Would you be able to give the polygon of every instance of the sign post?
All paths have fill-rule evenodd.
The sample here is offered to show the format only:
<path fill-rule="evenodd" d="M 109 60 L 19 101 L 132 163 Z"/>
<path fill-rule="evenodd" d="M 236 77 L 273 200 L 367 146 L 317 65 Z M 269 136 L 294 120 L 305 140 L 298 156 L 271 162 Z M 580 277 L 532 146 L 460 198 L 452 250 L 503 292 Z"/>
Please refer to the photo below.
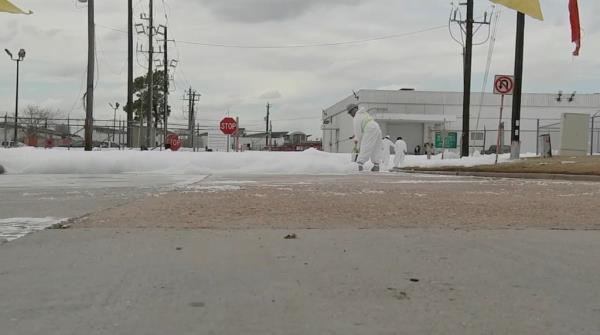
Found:
<path fill-rule="evenodd" d="M 494 82 L 494 94 L 498 94 L 501 95 L 501 103 L 498 130 L 496 147 L 496 151 L 495 164 L 498 164 L 498 156 L 502 149 L 503 143 L 501 143 L 501 138 L 503 137 L 501 133 L 503 131 L 502 122 L 504 105 L 505 95 L 512 95 L 514 90 L 514 76 L 508 75 L 496 75 Z"/>
<path fill-rule="evenodd" d="M 223 134 L 227 135 L 227 152 L 229 152 L 230 148 L 230 135 L 236 133 L 238 128 L 236 120 L 231 117 L 225 117 L 220 123 L 220 128 Z"/>
<path fill-rule="evenodd" d="M 237 128 L 235 133 L 236 141 L 235 139 L 236 145 L 235 143 L 236 152 L 239 152 L 240 150 L 240 136 L 239 121 L 239 117 L 236 117 L 236 128 Z"/>

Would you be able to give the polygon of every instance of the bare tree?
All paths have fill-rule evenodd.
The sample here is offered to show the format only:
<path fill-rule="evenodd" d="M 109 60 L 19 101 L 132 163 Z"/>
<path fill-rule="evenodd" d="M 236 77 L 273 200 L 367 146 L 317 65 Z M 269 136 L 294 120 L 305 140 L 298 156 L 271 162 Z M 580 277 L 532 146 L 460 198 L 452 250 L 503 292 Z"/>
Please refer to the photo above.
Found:
<path fill-rule="evenodd" d="M 44 108 L 36 105 L 30 105 L 23 109 L 21 116 L 23 115 L 20 122 L 25 128 L 27 136 L 36 135 L 40 129 L 47 128 L 48 124 L 48 121 L 52 122 L 52 119 L 60 117 L 60 112 L 57 110 L 52 110 L 48 108 Z"/>

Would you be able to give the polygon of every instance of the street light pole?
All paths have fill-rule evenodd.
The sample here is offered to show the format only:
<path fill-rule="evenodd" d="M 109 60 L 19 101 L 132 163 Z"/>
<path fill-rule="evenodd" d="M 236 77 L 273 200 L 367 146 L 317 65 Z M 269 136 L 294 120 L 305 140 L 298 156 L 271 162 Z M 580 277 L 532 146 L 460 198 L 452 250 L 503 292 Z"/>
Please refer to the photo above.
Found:
<path fill-rule="evenodd" d="M 24 49 L 20 49 L 19 54 L 18 52 L 18 57 L 15 58 L 11 52 L 7 49 L 4 50 L 9 56 L 11 60 L 15 61 L 17 65 L 16 78 L 16 86 L 15 109 L 14 132 L 13 141 L 13 145 L 17 145 L 18 125 L 18 113 L 19 91 L 19 80 L 20 66 L 20 62 L 24 60 L 26 53 Z"/>
<path fill-rule="evenodd" d="M 114 110 L 113 119 L 113 129 L 112 144 L 116 143 L 115 142 L 116 126 L 116 112 L 120 105 L 117 101 L 114 105 L 111 103 L 109 103 L 109 106 Z"/>

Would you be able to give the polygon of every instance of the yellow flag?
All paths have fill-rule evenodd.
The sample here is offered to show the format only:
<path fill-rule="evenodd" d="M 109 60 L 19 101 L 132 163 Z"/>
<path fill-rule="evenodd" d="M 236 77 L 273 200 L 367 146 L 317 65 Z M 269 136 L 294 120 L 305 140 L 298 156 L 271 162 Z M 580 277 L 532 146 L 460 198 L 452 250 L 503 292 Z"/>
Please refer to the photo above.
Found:
<path fill-rule="evenodd" d="M 492 2 L 503 5 L 507 7 L 515 10 L 532 17 L 543 21 L 543 15 L 541 7 L 539 0 L 489 0 Z"/>
<path fill-rule="evenodd" d="M 0 12 L 5 12 L 15 14 L 32 14 L 32 12 L 30 11 L 24 11 L 17 7 L 7 0 L 0 0 Z"/>

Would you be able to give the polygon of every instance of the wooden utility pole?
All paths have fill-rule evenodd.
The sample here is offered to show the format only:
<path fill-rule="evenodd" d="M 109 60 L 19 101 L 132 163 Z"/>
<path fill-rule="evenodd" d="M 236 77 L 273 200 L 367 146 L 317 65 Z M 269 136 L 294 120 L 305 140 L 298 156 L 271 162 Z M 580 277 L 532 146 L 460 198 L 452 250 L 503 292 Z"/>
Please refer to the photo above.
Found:
<path fill-rule="evenodd" d="M 199 100 L 200 94 L 195 91 L 194 92 L 190 86 L 187 96 L 188 104 L 188 113 L 189 111 L 188 120 L 188 127 L 190 143 L 191 147 L 194 148 L 194 141 L 195 119 L 195 103 Z"/>
<path fill-rule="evenodd" d="M 463 101 L 463 122 L 461 148 L 461 156 L 464 157 L 469 156 L 470 132 L 470 111 L 471 89 L 472 59 L 473 40 L 474 6 L 474 0 L 467 0 L 466 38 L 466 42 L 464 52 L 464 78 Z"/>
<path fill-rule="evenodd" d="M 516 39 L 515 62 L 515 71 L 514 69 L 515 84 L 513 98 L 511 129 L 511 159 L 520 159 L 520 131 L 522 90 L 523 70 L 524 48 L 525 14 L 518 12 L 517 15 L 517 32 Z"/>
<path fill-rule="evenodd" d="M 126 105 L 127 121 L 127 133 L 126 144 L 128 148 L 132 146 L 133 133 L 132 135 L 133 115 L 133 96 L 134 92 L 133 81 L 134 81 L 133 74 L 133 17 L 133 0 L 128 0 L 128 63 L 127 86 L 127 101 Z"/>
<path fill-rule="evenodd" d="M 149 0 L 149 46 L 148 53 L 149 51 L 148 73 L 147 77 L 148 85 L 148 93 L 149 99 L 146 116 L 147 122 L 145 148 L 147 150 L 151 147 L 152 143 L 151 141 L 152 129 L 152 120 L 153 116 L 152 113 L 154 105 L 153 98 L 153 59 L 154 54 L 153 45 L 154 30 L 153 21 L 153 0 Z"/>
<path fill-rule="evenodd" d="M 192 147 L 194 150 L 195 151 L 194 139 L 195 121 L 195 108 L 196 96 L 196 92 L 194 91 L 192 92 L 191 101 L 191 112 L 190 110 L 191 118 L 191 143 Z"/>
<path fill-rule="evenodd" d="M 168 119 L 168 114 L 169 110 L 168 105 L 169 83 L 169 74 L 168 70 L 169 66 L 168 61 L 168 29 L 165 25 L 164 30 L 164 47 L 163 54 L 164 58 L 163 61 L 164 63 L 163 84 L 164 93 L 163 91 L 163 100 L 164 98 L 163 105 L 164 108 L 163 113 L 163 117 L 164 145 L 168 144 L 167 143 Z"/>
<path fill-rule="evenodd" d="M 188 103 L 188 130 L 192 130 L 194 126 L 193 119 L 192 100 L 192 89 L 190 86 L 187 97 Z"/>
<path fill-rule="evenodd" d="M 95 52 L 95 30 L 94 7 L 94 0 L 88 0 L 88 58 L 87 79 L 86 102 L 86 114 L 84 135 L 85 139 L 85 151 L 92 151 L 93 147 L 93 119 L 94 97 L 94 82 Z"/>
<path fill-rule="evenodd" d="M 266 138 L 265 147 L 268 147 L 269 145 L 269 127 L 270 121 L 269 123 L 270 115 L 270 103 L 267 103 L 267 112 L 265 120 L 266 122 Z"/>

